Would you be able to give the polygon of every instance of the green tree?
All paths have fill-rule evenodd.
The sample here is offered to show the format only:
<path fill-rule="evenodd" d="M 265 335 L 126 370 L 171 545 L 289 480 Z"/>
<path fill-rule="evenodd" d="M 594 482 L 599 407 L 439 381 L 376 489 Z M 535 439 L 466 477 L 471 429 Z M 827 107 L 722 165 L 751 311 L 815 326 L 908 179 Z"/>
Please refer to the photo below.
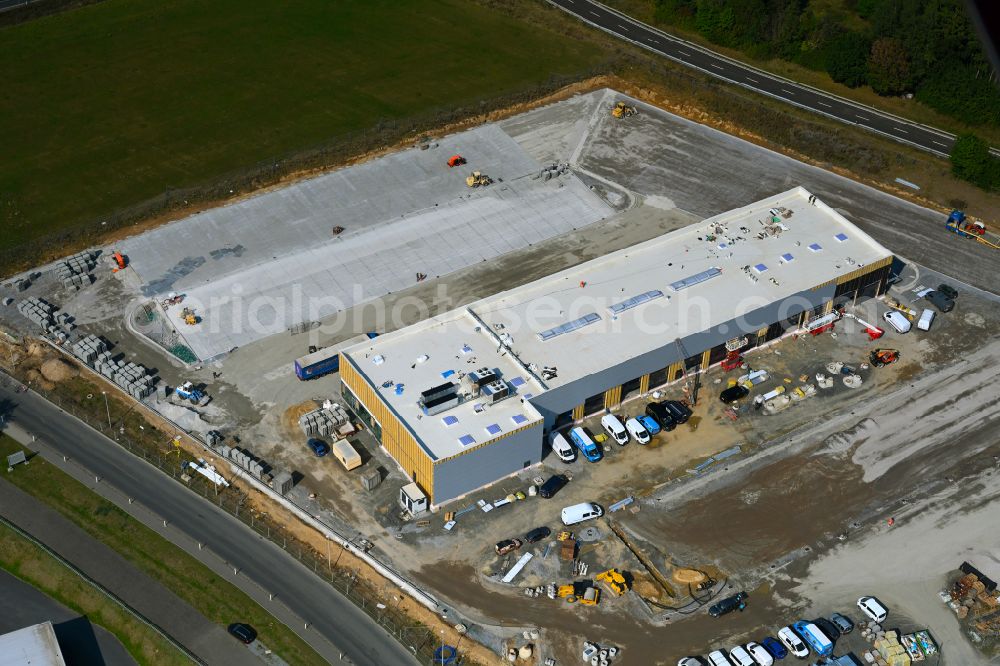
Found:
<path fill-rule="evenodd" d="M 874 91 L 880 95 L 898 95 L 906 91 L 910 86 L 910 68 L 906 50 L 902 42 L 896 38 L 884 37 L 874 41 L 868 60 L 868 80 Z"/>
<path fill-rule="evenodd" d="M 853 88 L 863 85 L 867 81 L 868 69 L 868 57 L 871 50 L 871 42 L 858 32 L 849 31 L 842 34 L 830 42 L 827 47 L 826 66 L 827 71 L 833 80 Z"/>
<path fill-rule="evenodd" d="M 997 165 L 998 161 L 990 155 L 989 146 L 984 140 L 971 133 L 967 133 L 958 137 L 951 152 L 950 157 L 952 172 L 956 176 L 986 189 L 990 189 L 1000 184 L 996 182 L 998 169 Z"/>

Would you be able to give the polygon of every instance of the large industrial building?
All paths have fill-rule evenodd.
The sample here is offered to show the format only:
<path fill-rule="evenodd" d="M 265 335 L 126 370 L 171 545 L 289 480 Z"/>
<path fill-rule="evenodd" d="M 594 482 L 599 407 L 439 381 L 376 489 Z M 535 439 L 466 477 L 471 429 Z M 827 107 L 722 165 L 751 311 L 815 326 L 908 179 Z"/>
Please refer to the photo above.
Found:
<path fill-rule="evenodd" d="M 406 474 L 437 506 L 539 462 L 545 451 L 544 434 L 682 377 L 684 369 L 707 368 L 725 358 L 728 344 L 745 352 L 800 326 L 806 319 L 830 311 L 835 304 L 878 295 L 886 288 L 893 254 L 801 187 L 781 194 L 599 258 L 345 350 L 340 363 L 343 395 Z"/>

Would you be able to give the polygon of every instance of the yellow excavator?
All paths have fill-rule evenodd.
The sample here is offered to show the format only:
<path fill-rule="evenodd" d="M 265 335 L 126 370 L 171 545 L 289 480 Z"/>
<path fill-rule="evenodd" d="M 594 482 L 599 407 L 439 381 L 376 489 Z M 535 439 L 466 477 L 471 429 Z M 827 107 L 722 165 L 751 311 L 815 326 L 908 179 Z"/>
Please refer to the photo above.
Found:
<path fill-rule="evenodd" d="M 493 183 L 493 180 L 487 175 L 485 175 L 478 171 L 474 171 L 471 175 L 467 177 L 466 181 L 467 187 L 473 188 L 483 186 L 487 186 Z"/>
<path fill-rule="evenodd" d="M 582 605 L 598 605 L 600 598 L 600 589 L 594 586 L 591 581 L 580 581 L 559 586 L 556 591 L 557 597 L 563 598 L 569 603 L 574 603 L 578 602 Z"/>
<path fill-rule="evenodd" d="M 629 117 L 638 114 L 637 107 L 628 105 L 623 101 L 618 101 L 612 111 L 612 116 L 617 119 Z"/>
<path fill-rule="evenodd" d="M 617 568 L 613 568 L 600 573 L 595 576 L 596 580 L 604 583 L 609 590 L 618 596 L 623 596 L 629 589 L 629 585 L 623 574 Z"/>
<path fill-rule="evenodd" d="M 186 325 L 196 325 L 199 320 L 193 309 L 186 307 L 182 311 L 181 315 Z"/>

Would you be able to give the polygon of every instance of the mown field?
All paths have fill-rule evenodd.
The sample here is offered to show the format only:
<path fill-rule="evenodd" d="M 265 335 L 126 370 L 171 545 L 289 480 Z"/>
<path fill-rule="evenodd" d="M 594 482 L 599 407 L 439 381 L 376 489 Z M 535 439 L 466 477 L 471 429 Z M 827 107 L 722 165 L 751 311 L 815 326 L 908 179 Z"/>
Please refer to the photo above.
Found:
<path fill-rule="evenodd" d="M 453 119 L 456 108 L 470 112 L 515 94 L 535 91 L 554 81 L 585 74 L 605 57 L 602 50 L 465 0 L 289 0 L 281 2 L 109 0 L 86 7 L 0 29 L 0 190 L 0 272 L 25 255 L 38 255 L 41 243 L 80 242 L 82 236 L 124 223 L 113 214 L 170 193 L 214 182 L 233 183 L 233 176 L 304 151 L 317 151 L 349 140 L 359 147 L 392 135 L 402 124 L 430 126 L 435 119 Z"/>

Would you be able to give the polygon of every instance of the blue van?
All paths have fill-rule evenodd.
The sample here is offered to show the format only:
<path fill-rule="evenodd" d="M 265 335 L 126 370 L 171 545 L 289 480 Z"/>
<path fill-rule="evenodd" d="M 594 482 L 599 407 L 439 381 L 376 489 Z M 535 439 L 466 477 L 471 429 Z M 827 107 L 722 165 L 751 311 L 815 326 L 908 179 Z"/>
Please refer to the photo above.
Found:
<path fill-rule="evenodd" d="M 597 462 L 601 460 L 602 455 L 598 447 L 584 430 L 579 427 L 575 427 L 570 432 L 570 437 L 573 442 L 589 462 Z"/>
<path fill-rule="evenodd" d="M 800 621 L 793 624 L 792 628 L 815 653 L 820 656 L 829 656 L 833 651 L 833 642 L 812 622 Z"/>

